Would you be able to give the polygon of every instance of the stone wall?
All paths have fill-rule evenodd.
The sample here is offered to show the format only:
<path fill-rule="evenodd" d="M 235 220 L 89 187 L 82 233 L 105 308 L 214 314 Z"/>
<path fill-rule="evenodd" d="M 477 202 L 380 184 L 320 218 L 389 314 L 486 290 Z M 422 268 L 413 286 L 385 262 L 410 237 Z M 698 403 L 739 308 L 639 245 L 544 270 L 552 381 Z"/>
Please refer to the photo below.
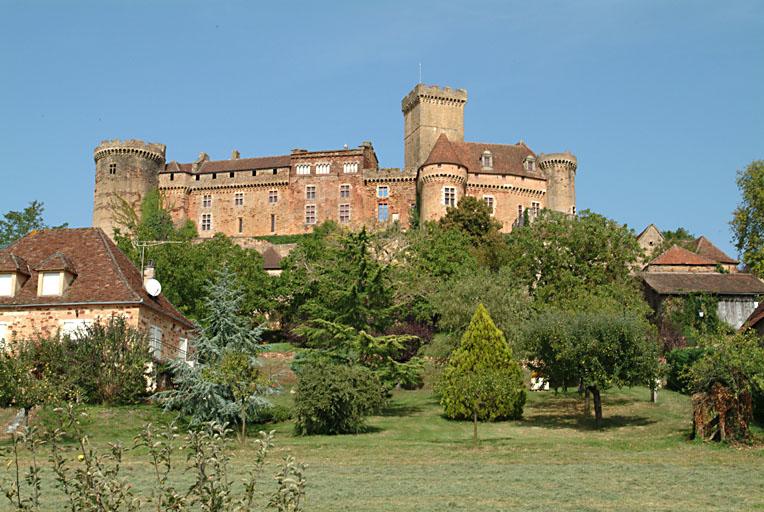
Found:
<path fill-rule="evenodd" d="M 542 180 L 519 176 L 488 174 L 469 174 L 467 180 L 466 194 L 481 199 L 489 196 L 493 198 L 494 210 L 494 218 L 502 223 L 501 231 L 508 234 L 514 226 L 525 217 L 519 212 L 521 206 L 523 212 L 529 209 L 531 217 L 536 216 L 533 212 L 546 207 L 546 182 Z"/>
<path fill-rule="evenodd" d="M 23 309 L 15 309 L 0 308 L 0 323 L 8 336 L 8 346 L 12 346 L 13 340 L 30 340 L 39 336 L 48 337 L 56 335 L 63 326 L 65 321 L 83 321 L 90 322 L 105 321 L 112 316 L 121 315 L 125 317 L 129 325 L 147 330 L 152 325 L 157 325 L 163 332 L 163 351 L 161 355 L 165 358 L 174 357 L 176 351 L 173 347 L 179 346 L 181 337 L 189 338 L 190 334 L 186 328 L 169 318 L 146 307 L 132 306 L 51 306 L 49 307 L 27 307 Z"/>

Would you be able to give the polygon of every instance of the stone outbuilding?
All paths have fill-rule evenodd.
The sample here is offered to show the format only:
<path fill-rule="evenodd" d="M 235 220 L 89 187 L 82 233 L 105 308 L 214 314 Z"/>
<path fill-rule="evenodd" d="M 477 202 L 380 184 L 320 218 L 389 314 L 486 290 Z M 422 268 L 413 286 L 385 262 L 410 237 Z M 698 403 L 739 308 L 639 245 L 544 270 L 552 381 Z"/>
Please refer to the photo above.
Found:
<path fill-rule="evenodd" d="M 36 336 L 66 335 L 76 337 L 88 325 L 116 315 L 124 316 L 129 324 L 148 332 L 152 352 L 156 360 L 165 360 L 178 357 L 185 358 L 195 326 L 176 309 L 162 293 L 149 294 L 144 286 L 144 276 L 99 227 L 75 229 L 55 229 L 32 232 L 0 252 L 0 343 L 8 347 L 16 339 L 30 339 Z"/>

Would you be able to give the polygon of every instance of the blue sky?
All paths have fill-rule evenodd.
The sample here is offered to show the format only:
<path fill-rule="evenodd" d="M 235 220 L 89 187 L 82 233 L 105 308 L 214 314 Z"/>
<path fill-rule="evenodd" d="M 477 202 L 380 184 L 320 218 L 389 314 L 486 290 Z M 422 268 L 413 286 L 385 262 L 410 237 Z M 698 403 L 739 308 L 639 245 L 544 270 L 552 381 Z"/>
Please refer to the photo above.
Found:
<path fill-rule="evenodd" d="M 246 157 L 286 153 L 292 148 L 325 149 L 372 140 L 382 166 L 399 167 L 403 159 L 401 99 L 418 81 L 418 63 L 422 62 L 424 82 L 468 89 L 465 127 L 467 140 L 501 143 L 524 141 L 537 152 L 573 151 L 579 159 L 577 187 L 579 209 L 590 208 L 639 230 L 652 221 L 665 230 L 682 225 L 732 251 L 728 222 L 739 198 L 734 173 L 764 153 L 764 1 L 496 1 L 294 2 L 96 1 L 0 1 L 0 212 L 22 208 L 33 199 L 44 201 L 50 223 L 91 224 L 94 173 L 92 150 L 103 138 L 138 138 L 167 144 L 168 160 L 191 161 L 203 150 L 215 159 L 226 158 L 235 147 Z"/>

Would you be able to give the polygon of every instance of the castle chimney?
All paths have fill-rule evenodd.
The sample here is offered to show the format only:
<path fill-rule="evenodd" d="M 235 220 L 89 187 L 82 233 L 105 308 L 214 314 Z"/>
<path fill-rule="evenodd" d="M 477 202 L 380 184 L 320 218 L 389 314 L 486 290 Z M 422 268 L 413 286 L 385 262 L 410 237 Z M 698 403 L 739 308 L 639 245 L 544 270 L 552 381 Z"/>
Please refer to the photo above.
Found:
<path fill-rule="evenodd" d="M 238 150 L 234 149 L 231 154 L 231 158 L 232 160 L 239 159 L 240 157 L 240 153 Z"/>

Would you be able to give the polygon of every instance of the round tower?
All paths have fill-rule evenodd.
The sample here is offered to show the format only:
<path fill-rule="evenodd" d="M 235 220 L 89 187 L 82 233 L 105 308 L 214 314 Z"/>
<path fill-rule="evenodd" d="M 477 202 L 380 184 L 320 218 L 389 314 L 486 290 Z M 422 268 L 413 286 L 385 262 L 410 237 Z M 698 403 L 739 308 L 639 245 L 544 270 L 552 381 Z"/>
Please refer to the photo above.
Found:
<path fill-rule="evenodd" d="M 568 214 L 576 214 L 575 180 L 577 165 L 577 158 L 569 152 L 563 153 L 543 154 L 539 155 L 538 164 L 540 169 L 544 174 L 547 180 L 546 199 L 546 208 Z"/>
<path fill-rule="evenodd" d="M 165 145 L 145 142 L 138 140 L 109 140 L 101 142 L 94 150 L 94 158 L 96 166 L 93 213 L 93 226 L 101 228 L 109 237 L 113 237 L 114 228 L 118 227 L 117 222 L 120 206 L 126 204 L 139 214 L 141 202 L 147 192 L 158 187 L 158 173 L 165 167 Z"/>
<path fill-rule="evenodd" d="M 446 134 L 441 134 L 435 143 L 427 159 L 418 170 L 417 183 L 420 220 L 422 224 L 427 221 L 436 221 L 445 216 L 448 207 L 455 207 L 466 192 L 466 187 L 468 171 L 455 148 L 450 142 Z"/>

